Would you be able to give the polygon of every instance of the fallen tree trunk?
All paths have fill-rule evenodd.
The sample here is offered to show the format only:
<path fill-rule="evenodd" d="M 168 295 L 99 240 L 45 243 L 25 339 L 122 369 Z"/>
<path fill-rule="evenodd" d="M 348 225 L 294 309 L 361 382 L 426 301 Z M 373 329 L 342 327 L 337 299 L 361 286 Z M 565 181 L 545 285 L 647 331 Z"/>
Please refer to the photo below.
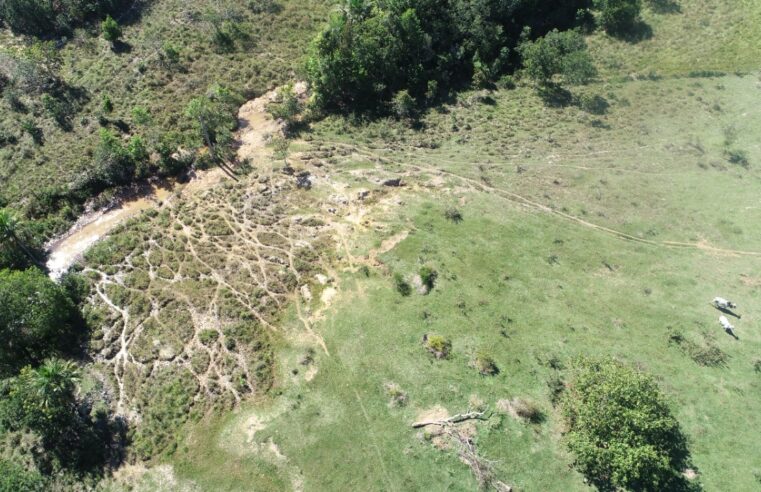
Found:
<path fill-rule="evenodd" d="M 467 413 L 455 415 L 446 419 L 425 421 L 416 422 L 412 424 L 412 428 L 420 428 L 432 425 L 444 425 L 456 423 L 474 419 L 485 420 L 484 416 L 486 412 L 469 412 Z"/>

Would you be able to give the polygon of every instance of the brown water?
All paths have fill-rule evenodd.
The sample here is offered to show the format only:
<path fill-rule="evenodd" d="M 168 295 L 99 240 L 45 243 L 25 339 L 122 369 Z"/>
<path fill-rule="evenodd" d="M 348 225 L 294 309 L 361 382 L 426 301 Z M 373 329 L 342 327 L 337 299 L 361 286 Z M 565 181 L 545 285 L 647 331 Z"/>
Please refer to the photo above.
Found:
<path fill-rule="evenodd" d="M 171 194 L 170 190 L 166 188 L 152 187 L 147 194 L 128 200 L 113 208 L 105 211 L 99 211 L 83 215 L 67 233 L 53 241 L 49 246 L 49 253 L 47 265 L 51 278 L 58 280 L 82 255 L 87 249 L 105 236 L 117 226 L 138 215 L 143 211 L 156 206 L 161 202 L 169 198 Z"/>

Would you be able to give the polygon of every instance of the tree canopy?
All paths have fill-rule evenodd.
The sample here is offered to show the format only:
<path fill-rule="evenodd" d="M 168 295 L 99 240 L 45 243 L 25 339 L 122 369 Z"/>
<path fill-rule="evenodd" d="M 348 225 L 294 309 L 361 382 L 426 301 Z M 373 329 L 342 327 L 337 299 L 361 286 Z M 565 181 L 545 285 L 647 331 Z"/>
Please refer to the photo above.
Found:
<path fill-rule="evenodd" d="M 354 110 L 374 109 L 404 89 L 414 98 L 432 97 L 432 92 L 446 90 L 472 81 L 475 75 L 481 83 L 507 70 L 515 60 L 513 51 L 526 27 L 538 37 L 555 28 L 566 29 L 575 25 L 577 10 L 588 8 L 588 0 L 400 0 L 388 2 L 376 0 L 349 0 L 314 42 L 307 64 L 307 72 L 318 105 L 329 110 Z"/>
<path fill-rule="evenodd" d="M 76 308 L 66 292 L 37 268 L 21 271 L 0 270 L 0 376 L 15 374 L 22 366 L 38 363 L 45 358 L 58 353 L 76 336 L 73 332 L 76 322 Z"/>
<path fill-rule="evenodd" d="M 569 429 L 565 440 L 575 456 L 575 466 L 591 481 L 603 489 L 652 490 L 675 490 L 674 486 L 682 481 L 681 472 L 685 466 L 688 455 L 685 439 L 661 392 L 652 377 L 609 359 L 603 360 L 581 359 L 575 363 L 573 378 L 561 403 L 561 407 Z"/>

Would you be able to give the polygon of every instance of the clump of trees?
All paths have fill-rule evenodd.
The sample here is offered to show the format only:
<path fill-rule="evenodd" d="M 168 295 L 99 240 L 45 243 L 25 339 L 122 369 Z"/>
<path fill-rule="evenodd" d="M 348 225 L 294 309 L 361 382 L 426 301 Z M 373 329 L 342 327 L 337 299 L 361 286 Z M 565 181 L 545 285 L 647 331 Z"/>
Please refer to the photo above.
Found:
<path fill-rule="evenodd" d="M 666 401 L 652 377 L 609 359 L 601 360 L 582 359 L 575 362 L 572 378 L 561 401 L 561 408 L 568 427 L 566 442 L 575 456 L 575 467 L 601 489 L 650 490 L 683 490 L 676 485 L 685 485 L 681 472 L 686 466 L 689 453 L 678 422 L 672 414 Z"/>
<path fill-rule="evenodd" d="M 3 0 L 0 4 L 0 20 L 14 31 L 20 33 L 38 35 L 44 35 L 52 33 L 64 33 L 79 25 L 93 19 L 99 18 L 110 12 L 115 12 L 127 4 L 127 0 L 59 0 L 55 1 L 45 0 Z"/>
<path fill-rule="evenodd" d="M 577 10 L 588 8 L 588 0 L 553 0 L 542 2 L 530 0 L 444 0 L 403 0 L 392 2 L 373 0 L 349 0 L 315 41 L 307 65 L 308 77 L 314 90 L 316 105 L 329 110 L 360 110 L 375 109 L 386 104 L 403 91 L 416 100 L 427 100 L 438 96 L 453 88 L 475 81 L 484 86 L 515 65 L 514 49 L 525 26 L 539 37 L 554 28 L 565 29 L 575 25 Z M 396 105 L 405 111 L 406 104 Z M 396 97 L 397 103 L 404 99 Z"/>

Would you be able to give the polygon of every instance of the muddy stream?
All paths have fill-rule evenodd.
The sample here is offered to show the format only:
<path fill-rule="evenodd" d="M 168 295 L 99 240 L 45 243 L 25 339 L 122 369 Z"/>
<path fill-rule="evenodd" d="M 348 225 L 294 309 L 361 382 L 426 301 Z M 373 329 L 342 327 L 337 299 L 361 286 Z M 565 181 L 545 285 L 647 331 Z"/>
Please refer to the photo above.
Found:
<path fill-rule="evenodd" d="M 57 280 L 76 263 L 89 248 L 105 237 L 118 226 L 146 210 L 156 207 L 176 194 L 168 187 L 151 186 L 148 190 L 137 196 L 125 200 L 114 207 L 85 214 L 64 234 L 50 241 L 47 246 L 48 252 L 48 260 L 46 264 L 51 278 Z M 269 136 L 281 130 L 281 123 L 274 120 L 266 110 L 267 104 L 276 98 L 277 91 L 273 90 L 256 99 L 247 102 L 239 109 L 238 155 L 240 159 L 261 157 L 267 153 L 266 146 Z M 224 171 L 218 167 L 210 170 L 197 172 L 195 177 L 179 191 L 178 195 L 199 191 L 213 185 L 223 179 Z M 306 88 L 297 84 L 297 93 L 303 94 Z"/>

